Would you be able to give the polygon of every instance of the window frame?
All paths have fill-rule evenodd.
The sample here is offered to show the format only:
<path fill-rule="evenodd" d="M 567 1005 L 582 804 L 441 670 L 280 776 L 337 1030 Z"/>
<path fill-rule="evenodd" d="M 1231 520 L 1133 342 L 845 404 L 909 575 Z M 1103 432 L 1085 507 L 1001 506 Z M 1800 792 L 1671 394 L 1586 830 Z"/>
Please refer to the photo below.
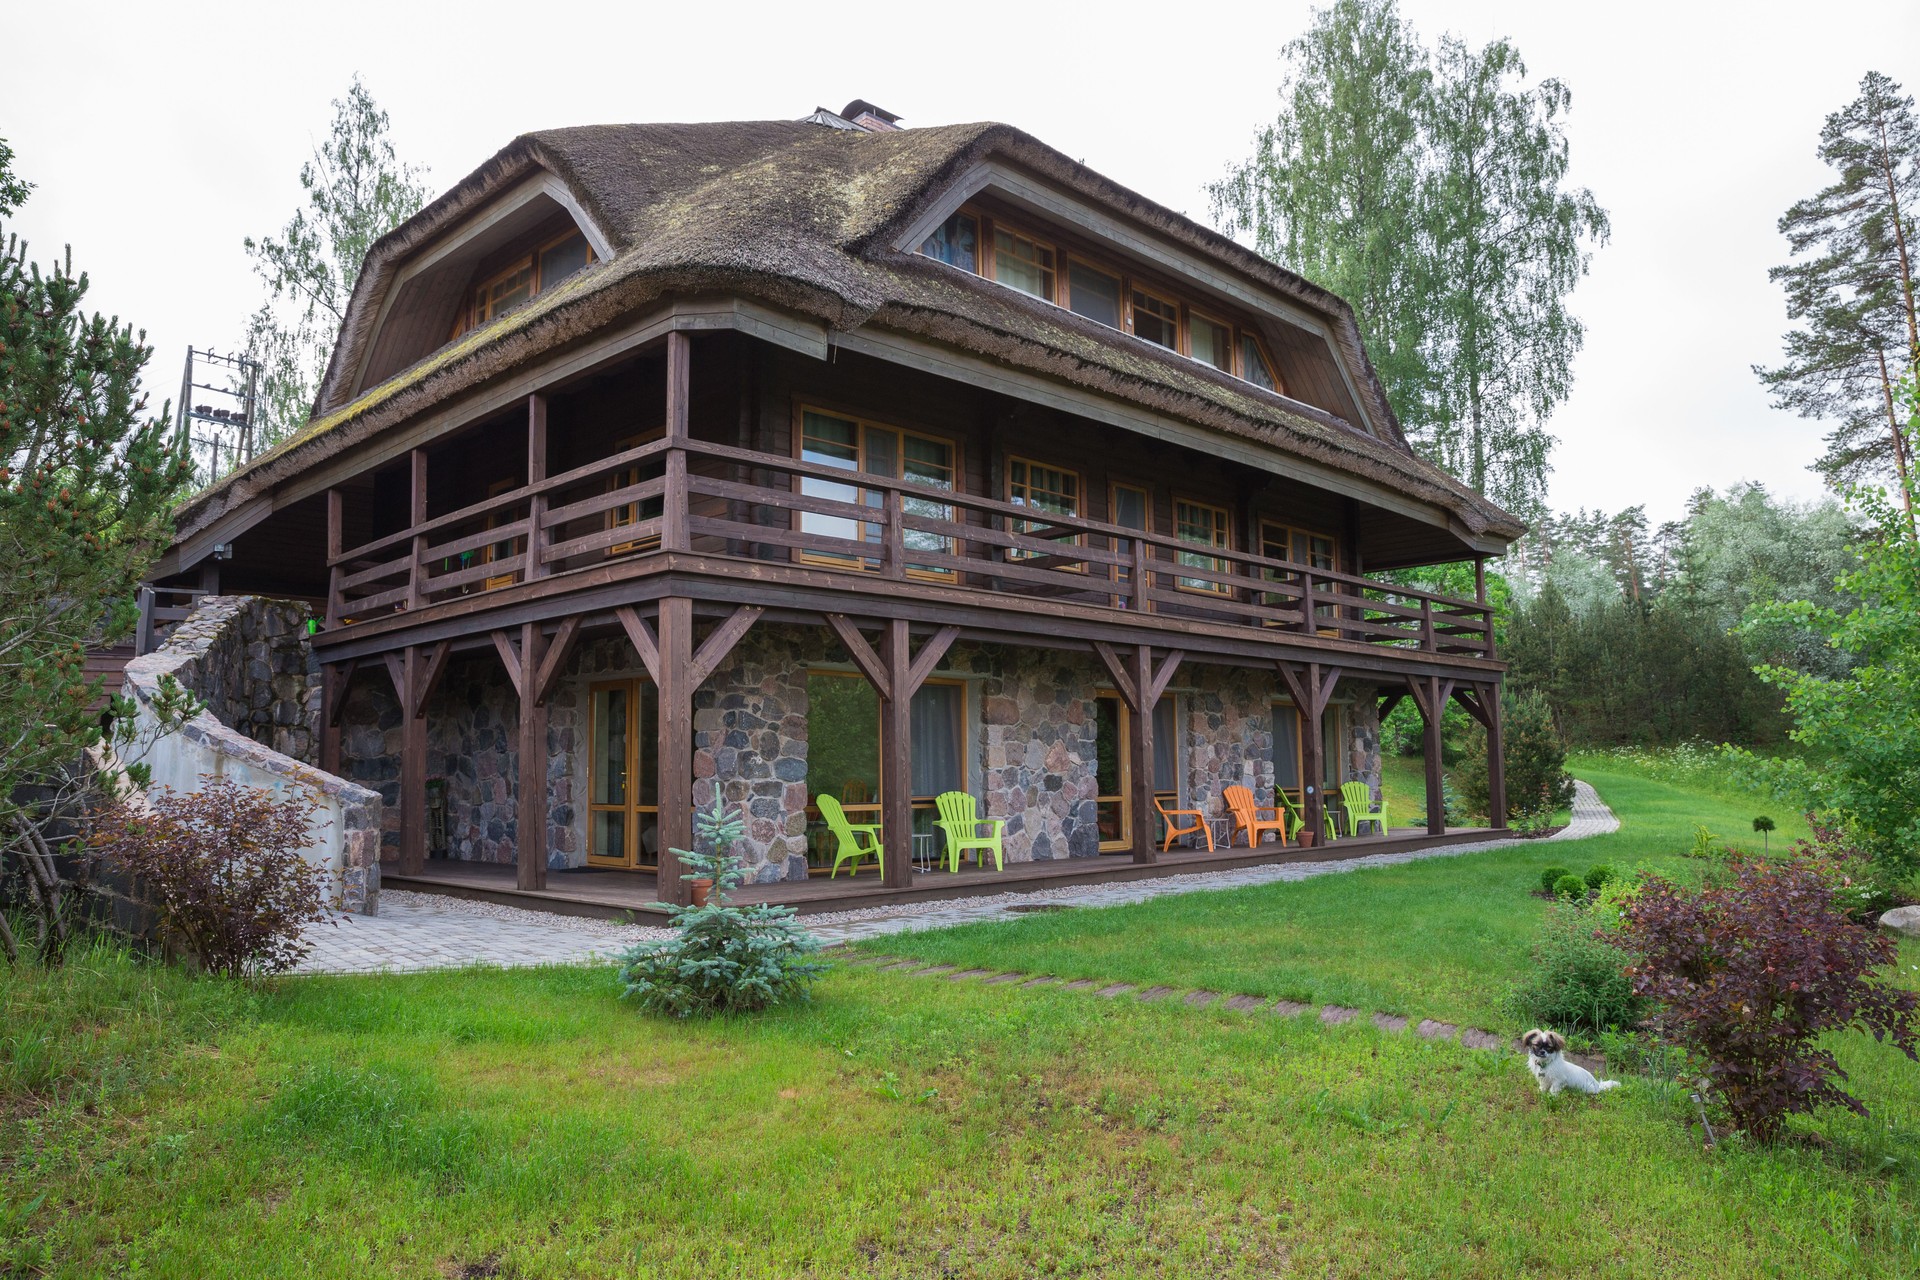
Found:
<path fill-rule="evenodd" d="M 489 565 L 499 559 L 508 559 L 521 554 L 526 545 L 521 536 L 513 536 L 498 543 L 492 542 L 485 544 L 480 563 Z M 481 589 L 488 592 L 516 584 L 525 578 L 524 568 L 485 578 Z M 525 487 L 517 479 L 509 477 L 490 483 L 486 495 L 489 499 Z M 486 514 L 483 531 L 489 531 L 512 520 L 503 519 L 503 509 L 497 509 Z M 503 545 L 506 549 L 503 556 L 500 550 Z"/>
<path fill-rule="evenodd" d="M 1129 280 L 1127 294 L 1128 333 L 1160 350 L 1184 356 L 1183 305 L 1178 298 L 1163 294 L 1154 288 L 1142 286 L 1137 280 Z M 1169 318 L 1153 313 L 1156 318 L 1167 322 L 1172 328 L 1173 343 L 1168 345 L 1141 336 L 1138 331 L 1136 293 L 1172 309 L 1173 315 Z"/>
<path fill-rule="evenodd" d="M 984 215 L 970 207 L 964 205 L 954 211 L 926 236 L 915 250 L 917 254 L 971 275 L 982 276 L 980 269 L 985 256 L 985 240 L 982 233 L 985 222 Z M 975 266 L 970 269 L 925 252 L 925 245 L 949 223 L 962 218 L 971 220 L 974 230 L 974 250 Z"/>
<path fill-rule="evenodd" d="M 1020 223 L 1001 223 L 989 217 L 983 217 L 985 253 L 983 258 L 990 269 L 981 273 L 983 277 L 1024 296 L 1058 306 L 1063 257 L 1056 243 L 1023 230 Z M 1047 295 L 1031 293 L 1003 281 L 999 274 L 999 250 L 996 237 L 1003 230 L 1011 237 L 1027 241 L 1051 256 L 1052 266 L 1046 269 L 1050 278 L 1051 290 Z"/>
<path fill-rule="evenodd" d="M 1131 313 L 1131 290 L 1126 272 L 1083 254 L 1061 252 L 1059 279 L 1065 300 L 1061 308 L 1083 319 L 1121 333 L 1128 333 Z M 1073 309 L 1071 272 L 1076 265 L 1113 280 L 1115 287 L 1116 324 L 1111 325 Z"/>
<path fill-rule="evenodd" d="M 641 790 L 638 784 L 640 741 L 645 732 L 638 709 L 643 705 L 641 686 L 651 686 L 653 682 L 643 675 L 625 678 L 595 681 L 588 684 L 587 785 L 584 792 L 587 802 L 585 854 L 588 865 L 633 870 L 658 870 L 658 849 L 652 864 L 642 862 L 639 814 L 652 813 L 658 831 L 658 788 L 656 783 L 656 802 L 650 806 L 637 803 Z M 633 801 L 619 804 L 597 803 L 592 800 L 594 770 L 596 763 L 598 696 L 603 690 L 620 689 L 626 692 L 629 702 L 629 729 L 622 766 L 628 795 L 636 797 Z M 624 853 L 620 858 L 594 854 L 593 815 L 597 812 L 619 812 L 627 816 Z M 658 713 L 656 688 L 655 717 Z"/>
<path fill-rule="evenodd" d="M 596 264 L 600 260 L 591 242 L 580 228 L 576 226 L 533 245 L 509 264 L 483 279 L 473 282 L 466 291 L 460 314 L 455 323 L 452 338 L 458 338 L 534 300 L 552 285 L 542 279 L 541 259 L 551 249 L 571 239 L 578 238 L 586 242 L 587 258 L 581 270 Z M 508 277 L 524 270 L 531 274 L 530 290 L 526 298 L 512 306 L 491 312 L 483 319 L 478 314 L 478 299 L 481 294 Z"/>
<path fill-rule="evenodd" d="M 1123 489 L 1141 494 L 1145 526 L 1137 531 L 1144 537 L 1152 537 L 1154 530 L 1153 491 L 1151 486 L 1130 481 L 1109 478 L 1107 489 L 1107 523 L 1121 527 L 1117 515 L 1116 492 Z M 1131 572 L 1131 566 L 1114 565 L 1109 568 L 1109 579 L 1117 583 L 1125 580 L 1125 576 Z M 1153 603 L 1150 598 L 1139 600 L 1141 612 L 1151 612 Z M 1110 550 L 1119 553 L 1118 536 L 1109 536 Z M 1155 575 L 1148 572 L 1143 590 L 1150 590 Z M 1115 608 L 1120 606 L 1120 597 L 1116 596 L 1110 601 Z"/>
<path fill-rule="evenodd" d="M 1084 507 L 1086 490 L 1085 475 L 1077 469 L 1055 465 L 1022 455 L 1008 454 L 1004 460 L 1005 481 L 1003 499 L 1010 504 L 1033 509 L 1029 503 L 1019 501 L 1014 496 L 1014 469 L 1016 465 L 1027 467 L 1029 478 L 1034 467 L 1072 479 L 1075 487 L 1074 511 L 1063 518 L 1070 520 L 1086 519 Z M 1022 561 L 1042 558 L 1042 552 L 1008 547 L 1007 560 Z M 1085 546 L 1085 534 L 1075 534 L 1070 538 L 1053 540 L 1058 546 Z M 1085 572 L 1087 567 L 1083 560 L 1072 565 L 1054 566 L 1064 571 Z M 1030 523 L 1014 518 L 1014 524 Z M 1027 487 L 1030 493 L 1032 489 L 1030 482 Z M 1044 522 L 1036 518 L 1035 524 Z M 1015 532 L 1025 533 L 1024 529 Z"/>
<path fill-rule="evenodd" d="M 1287 395 L 1286 386 L 1263 338 L 1256 330 L 1241 325 L 1237 331 L 1235 354 L 1236 365 L 1244 366 L 1243 354 L 1237 342 L 1251 341 L 1274 385 L 1269 393 L 1283 396 Z M 1243 367 L 1235 375 L 1259 390 L 1268 391 L 1245 375 Z"/>
<path fill-rule="evenodd" d="M 1096 836 L 1098 832 L 1098 815 L 1100 807 L 1110 804 L 1118 805 L 1120 835 L 1113 840 L 1098 840 L 1097 847 L 1101 853 L 1126 851 L 1132 847 L 1133 819 L 1131 800 L 1131 752 L 1129 748 L 1131 710 L 1116 688 L 1096 687 L 1093 694 L 1096 707 L 1100 700 L 1111 699 L 1116 711 L 1115 730 L 1117 740 L 1115 754 L 1118 763 L 1119 795 L 1096 794 Z M 1097 793 L 1098 749 L 1096 741 L 1095 780 Z M 1093 720 L 1097 729 L 1098 714 Z"/>
<path fill-rule="evenodd" d="M 1231 575 L 1231 565 L 1212 553 L 1233 551 L 1233 514 L 1230 508 L 1175 493 L 1173 497 L 1173 538 L 1185 545 L 1199 548 L 1202 544 L 1191 542 L 1182 536 L 1180 508 L 1184 505 L 1212 512 L 1220 518 L 1216 525 L 1216 533 L 1224 537 L 1224 541 L 1211 544 L 1211 550 L 1197 550 L 1188 554 L 1207 557 L 1214 560 L 1213 566 L 1181 563 L 1179 567 L 1193 568 L 1222 575 Z M 1219 597 L 1231 597 L 1235 591 L 1229 584 L 1179 578 L 1176 567 L 1176 590 Z"/>
<path fill-rule="evenodd" d="M 639 512 L 640 502 L 636 500 L 610 509 L 605 513 L 604 528 L 611 530 L 621 526 L 641 523 Z M 604 558 L 612 558 L 640 551 L 658 550 L 661 544 L 661 534 L 612 545 L 605 550 Z M 610 493 L 640 483 L 640 464 L 634 463 L 613 473 L 609 478 L 606 492 Z M 613 452 L 620 453 L 664 437 L 665 431 L 663 427 L 653 432 L 634 435 L 616 441 Z M 659 502 L 664 510 L 664 497 L 652 501 Z"/>
<path fill-rule="evenodd" d="M 1189 302 L 1184 308 L 1185 316 L 1184 335 L 1187 358 L 1222 373 L 1238 378 L 1237 327 L 1230 321 L 1223 320 L 1213 313 Z M 1193 354 L 1192 330 L 1196 322 L 1203 322 L 1224 331 L 1228 364 L 1224 368 Z"/>
<path fill-rule="evenodd" d="M 971 710 L 973 701 L 969 680 L 961 676 L 932 676 L 926 678 L 920 687 L 937 686 L 954 687 L 960 689 L 960 705 L 956 723 L 959 759 L 962 775 L 958 789 L 967 790 L 972 736 Z M 850 822 L 861 823 L 860 815 L 870 815 L 870 821 L 879 822 L 883 811 L 885 767 L 878 770 L 874 798 L 866 802 L 840 802 Z M 815 677 L 849 679 L 866 682 L 866 676 L 858 671 L 829 666 L 807 666 L 802 679 L 809 681 Z M 877 755 L 883 766 L 887 747 L 884 737 L 886 715 L 883 703 L 877 709 L 874 737 Z M 935 796 L 909 795 L 909 810 L 915 814 L 936 812 Z M 805 810 L 810 834 L 821 823 L 820 815 L 813 798 L 817 793 L 808 780 L 809 799 Z M 830 874 L 831 864 L 816 866 L 809 859 L 808 876 Z"/>
<path fill-rule="evenodd" d="M 806 432 L 805 418 L 810 413 L 855 424 L 857 463 L 844 483 L 860 492 L 856 504 L 866 506 L 868 490 L 861 478 L 899 481 L 898 477 L 880 476 L 867 471 L 867 430 L 872 429 L 892 432 L 903 440 L 909 436 L 947 448 L 950 488 L 943 492 L 964 494 L 965 472 L 965 450 L 962 441 L 933 432 L 895 425 L 817 400 L 796 400 L 793 411 L 791 456 L 797 461 L 805 461 Z M 860 520 L 857 540 L 874 548 L 872 556 L 852 556 L 837 552 L 819 552 L 806 547 L 794 547 L 794 559 L 799 563 L 856 572 L 880 573 L 882 545 L 877 541 L 868 543 L 868 532 L 875 522 Z M 906 577 L 952 585 L 961 579 L 958 570 L 951 568 L 930 568 L 911 564 L 914 551 L 909 548 Z M 791 514 L 790 529 L 803 535 L 806 512 L 795 509 Z M 964 523 L 964 511 L 949 504 L 947 517 L 954 523 Z M 920 554 L 956 555 L 955 539 L 948 536 L 944 550 Z M 814 476 L 793 476 L 796 494 Z M 904 465 L 904 449 L 899 460 Z"/>
<path fill-rule="evenodd" d="M 1308 573 L 1340 573 L 1341 540 L 1337 534 L 1262 516 L 1257 522 L 1263 558 L 1286 560 L 1301 565 Z M 1331 545 L 1330 564 L 1324 567 L 1296 559 L 1292 554 L 1295 538 L 1324 539 Z M 1284 556 L 1268 556 L 1267 549 L 1269 529 L 1285 533 L 1288 554 Z M 1337 623 L 1337 606 L 1333 604 L 1315 604 L 1316 617 Z M 1338 635 L 1337 624 L 1334 628 L 1316 627 L 1317 635 Z M 1263 576 L 1273 575 L 1279 571 L 1263 570 Z M 1270 576 L 1271 581 L 1283 582 L 1288 580 Z M 1267 625 L 1281 625 L 1270 621 Z"/>

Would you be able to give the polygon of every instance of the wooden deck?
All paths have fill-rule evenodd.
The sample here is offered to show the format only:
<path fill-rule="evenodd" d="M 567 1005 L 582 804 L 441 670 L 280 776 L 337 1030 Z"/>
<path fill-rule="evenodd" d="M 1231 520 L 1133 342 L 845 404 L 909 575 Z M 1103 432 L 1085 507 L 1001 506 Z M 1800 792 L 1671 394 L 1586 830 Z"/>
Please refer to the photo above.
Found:
<path fill-rule="evenodd" d="M 1127 853 L 1007 864 L 1005 871 L 985 871 L 966 863 L 958 874 L 943 869 L 915 873 L 912 885 L 886 889 L 871 864 L 856 877 L 843 876 L 742 887 L 735 901 L 787 905 L 806 915 L 915 902 L 1139 880 L 1260 865 L 1335 860 L 1479 841 L 1505 834 L 1484 828 L 1456 828 L 1436 837 L 1422 829 L 1403 828 L 1384 836 L 1347 837 L 1309 850 L 1269 842 L 1257 848 L 1194 850 L 1176 847 L 1151 865 L 1136 864 Z M 518 890 L 513 864 L 431 858 L 420 876 L 399 875 L 396 863 L 383 864 L 383 887 L 467 898 L 559 914 L 609 919 L 663 920 L 653 873 L 594 868 L 550 871 L 545 890 Z"/>

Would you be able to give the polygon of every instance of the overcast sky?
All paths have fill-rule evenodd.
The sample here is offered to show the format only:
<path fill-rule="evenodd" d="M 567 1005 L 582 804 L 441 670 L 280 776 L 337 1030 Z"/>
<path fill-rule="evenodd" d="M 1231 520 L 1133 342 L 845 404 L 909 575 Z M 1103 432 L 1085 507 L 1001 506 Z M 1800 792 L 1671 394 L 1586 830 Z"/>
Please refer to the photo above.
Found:
<path fill-rule="evenodd" d="M 864 96 L 919 126 L 990 118 L 1009 122 L 1147 196 L 1205 221 L 1204 185 L 1241 157 L 1277 105 L 1278 49 L 1306 25 L 1310 5 L 1289 0 L 1190 6 L 1026 3 L 999 12 L 854 5 L 435 4 L 337 2 L 326 5 L 14 5 L 4 25 L 15 55 L 0 82 L 0 130 L 36 191 L 12 224 L 44 259 L 67 243 L 94 281 L 93 303 L 145 327 L 157 351 L 148 377 L 157 400 L 174 396 L 187 344 L 229 348 L 262 295 L 241 239 L 278 231 L 299 201 L 298 171 L 355 71 L 389 112 L 401 157 L 428 166 L 437 193 L 526 129 L 601 122 L 792 118 Z M 1532 72 L 1570 85 L 1573 181 L 1593 188 L 1615 227 L 1572 302 L 1590 330 L 1570 400 L 1556 413 L 1552 504 L 1616 509 L 1643 501 L 1656 521 L 1677 516 L 1692 489 L 1757 479 L 1780 493 L 1811 498 L 1821 428 L 1771 409 L 1748 366 L 1776 359 L 1784 307 L 1765 271 L 1786 256 L 1774 222 L 1787 205 L 1828 180 L 1813 151 L 1823 116 L 1849 101 L 1869 68 L 1920 91 L 1920 5 L 1908 0 L 1704 4 L 1682 0 L 1585 5 L 1459 0 L 1402 0 L 1407 17 L 1424 36 L 1512 37 Z"/>

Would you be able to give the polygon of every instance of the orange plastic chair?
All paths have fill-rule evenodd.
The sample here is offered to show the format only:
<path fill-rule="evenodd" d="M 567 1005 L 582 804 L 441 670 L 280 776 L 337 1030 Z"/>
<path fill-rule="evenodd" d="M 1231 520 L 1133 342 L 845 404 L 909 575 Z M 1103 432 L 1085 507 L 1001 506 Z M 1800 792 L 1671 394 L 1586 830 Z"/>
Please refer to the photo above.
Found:
<path fill-rule="evenodd" d="M 1215 848 L 1212 832 L 1201 810 L 1167 809 L 1156 796 L 1153 802 L 1166 827 L 1166 835 L 1163 845 L 1163 852 L 1169 850 L 1174 839 L 1198 833 L 1205 835 L 1208 851 L 1213 852 Z M 1195 820 L 1192 826 L 1176 825 L 1175 818 L 1190 817 Z"/>
<path fill-rule="evenodd" d="M 1236 833 L 1245 831 L 1250 849 L 1261 842 L 1263 833 L 1270 831 L 1278 835 L 1281 845 L 1286 846 L 1286 823 L 1283 814 L 1276 808 L 1260 809 L 1255 806 L 1253 794 L 1247 786 L 1235 785 L 1224 789 L 1223 796 L 1234 817 Z"/>

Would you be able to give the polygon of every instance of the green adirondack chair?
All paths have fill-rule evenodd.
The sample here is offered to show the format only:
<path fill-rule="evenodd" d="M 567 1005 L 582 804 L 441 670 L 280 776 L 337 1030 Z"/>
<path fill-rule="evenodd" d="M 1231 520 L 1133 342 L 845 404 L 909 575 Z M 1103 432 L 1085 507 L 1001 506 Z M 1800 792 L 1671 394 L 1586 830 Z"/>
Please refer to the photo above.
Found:
<path fill-rule="evenodd" d="M 1288 837 L 1297 843 L 1300 830 L 1305 824 L 1305 818 L 1301 806 L 1283 789 L 1277 789 L 1276 794 L 1279 805 L 1289 822 Z M 1327 840 L 1331 841 L 1337 838 L 1337 829 L 1333 813 L 1323 806 L 1323 823 Z"/>
<path fill-rule="evenodd" d="M 957 873 L 962 851 L 976 850 L 976 858 L 984 868 L 984 851 L 990 850 L 995 860 L 996 870 L 1004 870 L 1002 842 L 1005 820 L 983 820 L 978 818 L 975 798 L 964 792 L 950 791 L 936 797 L 936 807 L 939 814 L 937 825 L 945 837 L 951 872 Z M 991 826 L 991 835 L 981 836 L 978 830 L 983 826 Z"/>
<path fill-rule="evenodd" d="M 1371 822 L 1377 825 L 1382 836 L 1388 834 L 1388 813 L 1384 795 L 1378 805 L 1373 801 L 1371 789 L 1365 782 L 1351 781 L 1342 785 L 1340 792 L 1343 806 L 1347 815 L 1349 833 L 1357 836 L 1361 825 Z"/>
<path fill-rule="evenodd" d="M 832 796 L 822 793 L 816 797 L 816 806 L 836 842 L 837 850 L 830 877 L 835 877 L 842 862 L 852 860 L 854 864 L 849 876 L 857 876 L 861 858 L 871 857 L 878 868 L 881 861 L 882 847 L 879 824 L 849 824 L 840 802 Z"/>

